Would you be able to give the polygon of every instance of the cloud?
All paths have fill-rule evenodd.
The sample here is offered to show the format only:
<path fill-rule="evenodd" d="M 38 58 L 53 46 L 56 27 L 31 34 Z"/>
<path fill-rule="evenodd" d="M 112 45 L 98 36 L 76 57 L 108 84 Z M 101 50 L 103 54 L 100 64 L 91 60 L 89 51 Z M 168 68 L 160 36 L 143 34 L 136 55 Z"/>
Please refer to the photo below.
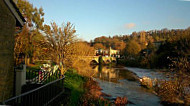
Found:
<path fill-rule="evenodd" d="M 134 23 L 127 23 L 129 24 L 125 24 L 124 27 L 128 29 L 131 29 L 135 27 L 137 25 Z"/>

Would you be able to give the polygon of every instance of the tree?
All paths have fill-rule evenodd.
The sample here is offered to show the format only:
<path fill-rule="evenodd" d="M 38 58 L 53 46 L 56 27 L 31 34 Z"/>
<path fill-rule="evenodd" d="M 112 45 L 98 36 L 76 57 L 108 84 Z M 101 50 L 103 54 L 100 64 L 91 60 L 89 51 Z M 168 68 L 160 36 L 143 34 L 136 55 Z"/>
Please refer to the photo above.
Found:
<path fill-rule="evenodd" d="M 118 50 L 123 51 L 126 46 L 126 45 L 127 44 L 122 41 L 118 41 L 120 42 L 115 42 L 115 49 Z"/>
<path fill-rule="evenodd" d="M 90 45 L 85 42 L 77 42 L 76 44 L 76 48 L 77 52 L 76 50 L 77 55 L 82 56 L 94 56 L 95 51 L 94 48 L 95 47 L 90 47 Z"/>
<path fill-rule="evenodd" d="M 36 27 L 38 29 L 43 29 L 43 24 L 44 20 L 43 16 L 44 16 L 43 8 L 42 7 L 38 9 L 31 4 L 26 0 L 14 0 L 17 6 L 21 12 L 24 17 L 26 21 L 26 23 L 28 27 Z"/>
<path fill-rule="evenodd" d="M 132 40 L 128 42 L 127 41 L 126 47 L 124 51 L 125 55 L 137 55 L 140 51 L 141 50 L 140 46 L 136 41 Z"/>
<path fill-rule="evenodd" d="M 17 6 L 24 17 L 26 21 L 25 25 L 22 31 L 22 32 L 16 34 L 15 37 L 15 45 L 14 50 L 15 56 L 15 60 L 18 60 L 18 56 L 23 53 L 24 53 L 25 57 L 25 63 L 29 65 L 29 59 L 32 58 L 38 54 L 35 54 L 36 49 L 41 50 L 37 48 L 38 43 L 36 41 L 37 39 L 35 38 L 40 38 L 37 40 L 40 40 L 43 36 L 38 31 L 43 29 L 43 24 L 44 20 L 43 15 L 44 17 L 43 8 L 40 8 L 38 9 L 28 2 L 29 1 L 23 0 L 14 0 Z M 26 61 L 27 59 L 28 61 Z"/>
<path fill-rule="evenodd" d="M 62 74 L 63 75 L 66 71 L 67 67 L 71 65 L 69 64 L 72 63 L 72 59 L 76 56 L 76 46 L 75 48 L 76 40 L 76 34 L 75 36 L 76 31 L 74 26 L 69 22 L 67 24 L 63 24 L 63 26 L 62 27 L 58 27 L 55 22 L 53 23 L 51 23 L 51 27 L 46 25 L 45 30 L 46 35 L 43 44 L 48 50 L 49 54 L 54 62 L 59 65 L 59 68 Z"/>
<path fill-rule="evenodd" d="M 105 49 L 105 45 L 104 47 L 103 44 L 99 43 L 95 43 L 97 44 L 94 44 L 94 48 L 97 49 Z"/>
<path fill-rule="evenodd" d="M 152 50 L 150 51 L 155 52 L 156 50 L 156 48 L 154 44 L 150 42 L 149 42 L 147 46 L 147 49 Z"/>

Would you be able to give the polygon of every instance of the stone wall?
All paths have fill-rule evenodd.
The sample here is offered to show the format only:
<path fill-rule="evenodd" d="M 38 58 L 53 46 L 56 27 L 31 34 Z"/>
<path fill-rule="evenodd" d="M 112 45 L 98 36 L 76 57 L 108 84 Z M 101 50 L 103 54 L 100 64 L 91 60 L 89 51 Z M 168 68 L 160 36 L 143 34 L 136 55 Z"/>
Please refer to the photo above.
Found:
<path fill-rule="evenodd" d="M 0 102 L 1 102 L 13 96 L 13 89 L 14 71 L 14 37 L 14 33 L 15 29 L 16 21 L 14 17 L 9 10 L 5 4 L 3 0 L 0 0 Z"/>

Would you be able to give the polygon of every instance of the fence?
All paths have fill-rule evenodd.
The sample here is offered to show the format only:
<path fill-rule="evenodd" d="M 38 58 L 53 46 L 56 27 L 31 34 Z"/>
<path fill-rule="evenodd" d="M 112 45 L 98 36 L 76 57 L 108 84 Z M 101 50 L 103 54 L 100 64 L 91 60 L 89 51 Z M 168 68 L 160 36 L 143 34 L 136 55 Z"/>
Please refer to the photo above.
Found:
<path fill-rule="evenodd" d="M 60 74 L 60 70 L 59 72 L 58 69 L 55 70 L 53 69 L 49 71 L 37 70 L 28 70 L 26 74 L 28 75 L 26 75 L 27 83 L 34 83 L 32 84 L 37 83 L 41 83 L 42 84 L 50 82 L 59 78 L 60 78 L 61 72 Z"/>
<path fill-rule="evenodd" d="M 15 97 L 9 99 L 3 102 L 4 105 L 8 105 L 21 106 L 45 106 L 47 105 L 59 96 L 64 92 L 64 78 L 66 77 L 62 76 L 62 78 L 55 80 L 40 87 L 33 90 L 27 92 Z"/>

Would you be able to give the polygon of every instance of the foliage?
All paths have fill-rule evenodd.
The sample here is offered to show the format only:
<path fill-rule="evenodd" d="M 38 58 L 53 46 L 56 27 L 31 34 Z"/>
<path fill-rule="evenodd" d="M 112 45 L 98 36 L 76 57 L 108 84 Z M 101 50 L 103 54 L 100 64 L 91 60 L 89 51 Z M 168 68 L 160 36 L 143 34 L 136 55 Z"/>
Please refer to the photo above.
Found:
<path fill-rule="evenodd" d="M 168 68 L 168 65 L 172 63 L 171 62 L 168 58 L 179 57 L 189 57 L 190 55 L 190 32 L 189 28 L 185 29 L 173 29 L 169 30 L 165 28 L 161 30 L 142 31 L 138 32 L 134 32 L 130 35 L 116 35 L 112 37 L 108 37 L 104 36 L 96 38 L 91 43 L 95 48 L 95 44 L 102 45 L 107 48 L 108 50 L 110 46 L 115 49 L 119 49 L 121 51 L 120 54 L 123 59 L 122 61 L 120 58 L 119 62 L 128 66 L 133 66 L 151 68 Z M 126 44 L 126 45 L 122 51 L 122 48 L 119 48 L 124 44 Z M 118 44 L 119 46 L 116 45 Z"/>
<path fill-rule="evenodd" d="M 76 46 L 76 54 L 79 56 L 94 56 L 94 51 L 95 51 L 93 47 L 91 47 L 88 43 L 84 42 L 77 42 L 75 48 Z"/>
<path fill-rule="evenodd" d="M 124 65 L 125 66 L 136 67 L 140 67 L 141 66 L 138 60 L 138 58 L 132 58 L 134 59 L 129 58 L 127 59 L 120 59 L 118 60 L 118 64 Z"/>
<path fill-rule="evenodd" d="M 170 66 L 170 72 L 171 70 L 172 74 L 170 74 L 170 79 L 166 81 L 161 82 L 160 85 L 158 92 L 158 93 L 161 97 L 162 101 L 165 101 L 171 103 L 177 103 L 183 104 L 190 105 L 190 91 L 189 93 L 190 85 L 189 81 L 190 79 L 190 75 L 189 71 L 190 69 L 190 65 L 189 61 L 185 58 L 177 58 L 173 60 L 172 59 L 172 64 Z"/>
<path fill-rule="evenodd" d="M 190 36 L 186 36 L 182 35 L 184 36 L 179 36 L 177 39 L 176 36 L 169 38 L 171 39 L 167 41 L 162 45 L 160 47 L 156 53 L 158 56 L 158 62 L 157 64 L 156 62 L 157 66 L 164 67 L 169 66 L 167 65 L 171 64 L 171 62 L 169 58 L 184 57 L 188 57 L 190 54 Z M 171 40 L 172 39 L 174 40 Z"/>
<path fill-rule="evenodd" d="M 17 35 L 16 34 L 15 41 L 15 47 L 14 50 L 16 63 L 19 57 L 19 54 L 22 53 L 26 54 L 31 55 L 32 49 L 30 49 L 31 45 L 29 43 L 30 34 L 29 33 L 29 29 L 25 26 L 24 25 L 22 32 Z"/>
<path fill-rule="evenodd" d="M 121 53 L 123 53 L 123 52 L 126 47 L 126 43 L 122 41 L 119 41 L 114 43 L 114 47 L 116 50 L 120 50 Z"/>
<path fill-rule="evenodd" d="M 49 55 L 54 62 L 59 65 L 59 69 L 60 69 L 62 74 L 64 74 L 66 70 L 67 67 L 71 66 L 72 60 L 74 57 L 76 53 L 76 49 L 75 45 L 76 41 L 75 37 L 76 37 L 75 33 L 76 31 L 73 25 L 69 22 L 67 24 L 63 24 L 63 26 L 61 27 L 59 27 L 55 24 L 57 23 L 52 23 L 51 26 L 45 26 L 45 31 L 46 35 L 44 41 L 43 40 L 42 44 L 47 50 L 49 54 Z"/>
<path fill-rule="evenodd" d="M 141 49 L 139 44 L 133 40 L 131 41 L 129 41 L 126 45 L 126 47 L 124 51 L 125 55 L 130 55 L 128 56 L 133 55 L 137 55 L 140 51 Z"/>
<path fill-rule="evenodd" d="M 44 16 L 43 8 L 42 7 L 38 9 L 35 7 L 33 7 L 33 5 L 27 1 L 25 0 L 14 0 L 17 6 L 21 12 L 24 17 L 26 21 L 28 26 L 30 27 L 35 26 L 36 28 L 43 29 L 43 24 L 44 20 L 43 16 Z"/>
<path fill-rule="evenodd" d="M 95 81 L 89 78 L 85 83 L 84 85 L 85 89 L 85 92 L 82 98 L 81 99 L 82 103 L 80 103 L 84 106 L 110 106 L 111 104 L 110 102 L 102 97 L 102 95 L 106 96 L 107 95 L 103 93 L 102 94 L 101 89 L 98 83 L 98 82 Z"/>
<path fill-rule="evenodd" d="M 152 51 L 153 52 L 157 51 L 156 50 L 156 48 L 154 44 L 150 42 L 149 42 L 147 46 L 147 49 Z"/>
<path fill-rule="evenodd" d="M 41 57 L 39 52 L 41 50 L 38 47 L 38 43 L 41 38 L 42 40 L 42 37 L 40 33 L 39 34 L 39 29 L 42 30 L 43 28 L 43 24 L 44 20 L 43 15 L 44 17 L 43 8 L 39 8 L 39 9 L 35 7 L 27 1 L 25 0 L 14 0 L 17 6 L 24 17 L 26 21 L 25 25 L 23 29 L 20 33 L 15 34 L 15 45 L 14 49 L 15 57 L 15 62 L 17 62 L 20 54 L 24 54 L 25 56 L 25 63 L 28 64 L 29 64 L 29 60 L 28 62 L 26 61 L 28 58 Z M 18 30 L 20 30 L 19 28 Z"/>
<path fill-rule="evenodd" d="M 106 48 L 102 45 L 104 44 L 99 43 L 95 43 L 97 44 L 94 44 L 94 48 L 97 49 L 104 49 Z"/>

